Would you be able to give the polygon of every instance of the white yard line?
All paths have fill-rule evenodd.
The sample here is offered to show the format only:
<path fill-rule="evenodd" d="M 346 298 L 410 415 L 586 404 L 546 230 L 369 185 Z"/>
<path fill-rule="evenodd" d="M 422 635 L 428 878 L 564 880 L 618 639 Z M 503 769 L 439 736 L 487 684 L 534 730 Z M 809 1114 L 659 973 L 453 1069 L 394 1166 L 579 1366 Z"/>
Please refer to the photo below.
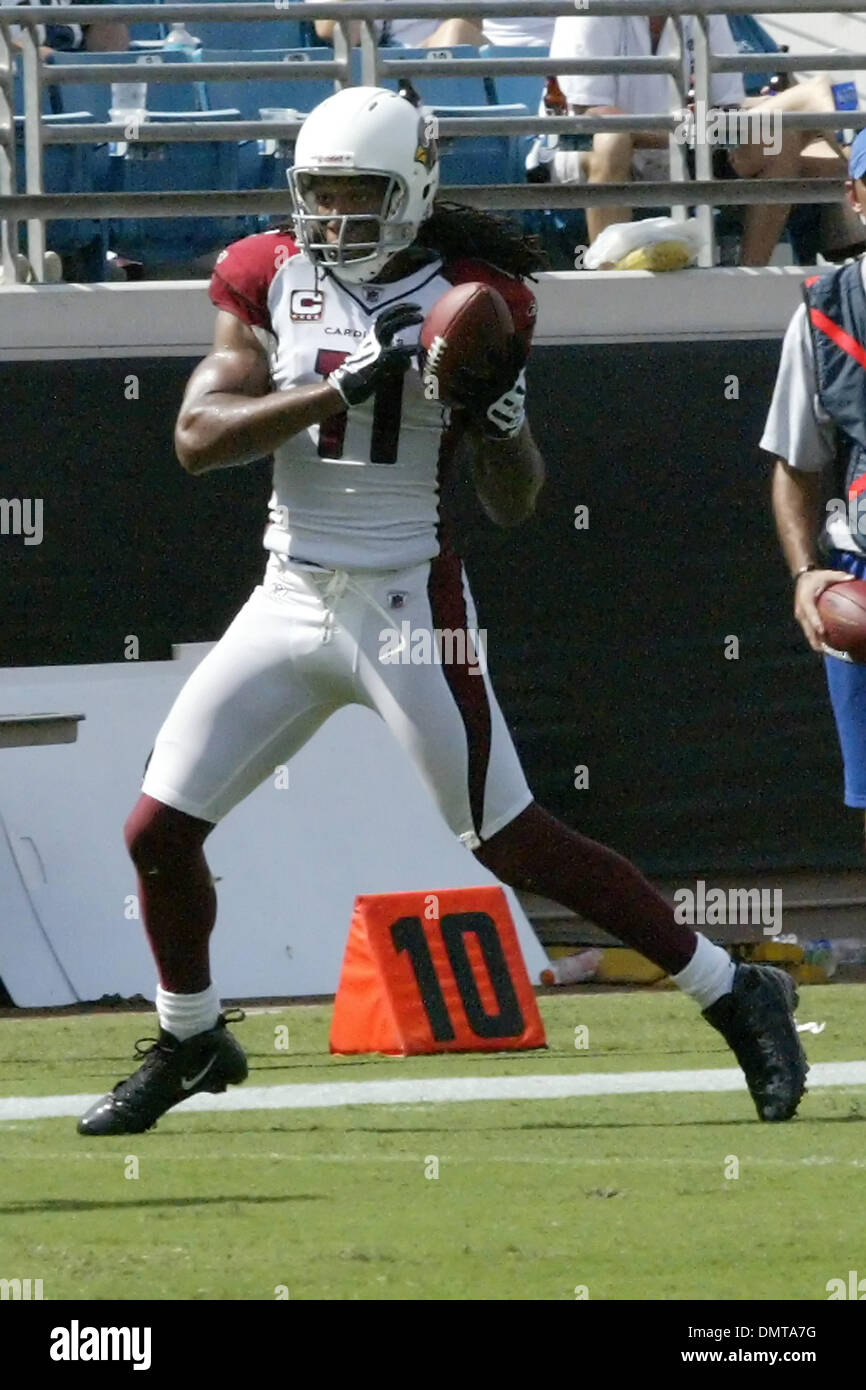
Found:
<path fill-rule="evenodd" d="M 499 1164 L 516 1166 L 537 1165 L 610 1168 L 613 1163 L 634 1166 L 669 1166 L 680 1170 L 690 1165 L 703 1170 L 720 1167 L 717 1159 L 635 1154 L 597 1157 L 580 1152 L 562 1158 L 544 1154 L 509 1153 L 474 1156 L 455 1154 L 438 1145 L 440 1161 L 469 1167 Z M 221 1164 L 238 1162 L 263 1163 L 299 1163 L 363 1165 L 400 1164 L 415 1166 L 419 1163 L 419 1153 L 341 1153 L 306 1150 L 300 1152 L 246 1151 L 229 1148 L 199 1153 L 172 1152 L 172 1163 L 192 1162 L 199 1165 L 210 1161 Z M 742 1153 L 740 1157 L 741 1171 L 754 1166 L 789 1168 L 824 1167 L 866 1169 L 866 1160 L 828 1155 L 809 1155 L 801 1157 L 771 1157 L 761 1154 Z M 119 1164 L 118 1152 L 103 1145 L 93 1147 L 83 1145 L 55 1152 L 40 1147 L 38 1153 L 6 1161 L 23 1165 L 66 1162 Z M 515 1142 L 517 1131 L 504 1128 L 500 1133 L 508 1134 L 510 1143 Z M 396 1129 L 379 1131 L 399 1138 L 405 1131 Z M 9 1131 L 18 1131 L 19 1124 L 9 1123 Z M 291 1139 L 296 1132 L 287 1129 L 286 1137 Z"/>
<path fill-rule="evenodd" d="M 463 1077 L 284 1085 L 233 1088 L 223 1095 L 200 1094 L 183 1103 L 184 1111 L 224 1111 L 323 1108 L 357 1105 L 389 1105 L 450 1102 L 557 1099 L 649 1093 L 699 1092 L 712 1093 L 744 1090 L 745 1082 L 739 1069 L 708 1069 L 692 1071 L 657 1071 L 511 1077 Z M 38 1097 L 11 1097 L 0 1100 L 0 1121 L 6 1121 L 77 1116 L 99 1098 L 93 1094 Z M 811 1090 L 825 1087 L 866 1085 L 866 1061 L 813 1064 L 807 1081 Z"/>

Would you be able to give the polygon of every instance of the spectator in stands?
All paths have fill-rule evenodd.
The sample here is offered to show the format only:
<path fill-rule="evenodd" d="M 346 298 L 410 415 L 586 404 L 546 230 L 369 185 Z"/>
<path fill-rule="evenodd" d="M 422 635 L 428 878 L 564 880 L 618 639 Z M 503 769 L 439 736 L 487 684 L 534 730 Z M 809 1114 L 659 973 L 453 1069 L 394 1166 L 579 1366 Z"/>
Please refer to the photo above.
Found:
<path fill-rule="evenodd" d="M 43 58 L 54 52 L 82 50 L 94 52 L 115 52 L 126 51 L 129 47 L 129 30 L 126 24 L 108 19 L 85 26 L 75 25 L 39 25 L 36 30 Z M 62 4 L 65 0 L 39 0 L 40 4 Z M 112 0 L 88 0 L 88 3 L 110 4 Z M 31 4 L 34 0 L 12 0 L 19 5 Z M 13 28 L 13 45 L 20 48 Z"/>
<path fill-rule="evenodd" d="M 866 535 L 861 489 L 864 472 L 864 416 L 858 360 L 866 326 L 863 310 L 864 261 L 857 260 L 804 281 L 805 302 L 797 307 L 785 334 L 775 387 L 760 446 L 775 458 L 771 502 L 782 549 L 792 577 L 794 615 L 812 651 L 824 656 L 825 673 L 843 761 L 845 805 L 866 809 L 866 666 L 843 659 L 833 650 L 816 604 L 828 586 L 866 577 Z M 851 147 L 847 191 L 853 214 L 861 220 L 866 209 L 866 132 L 860 131 Z"/>
<path fill-rule="evenodd" d="M 376 25 L 382 42 L 404 47 L 446 47 L 464 44 L 476 46 L 486 43 L 500 46 L 549 48 L 553 36 L 555 16 L 537 16 L 529 18 L 503 17 L 485 20 L 482 33 L 479 22 L 453 19 L 442 23 L 429 19 L 399 19 Z M 334 27 L 334 21 L 318 21 L 315 26 L 317 37 L 331 43 Z M 359 43 L 360 26 L 353 26 L 353 43 Z"/>
<path fill-rule="evenodd" d="M 430 47 L 437 48 L 464 45 L 480 46 L 484 41 L 480 20 L 452 19 L 438 22 L 434 19 L 417 19 L 402 17 L 392 20 L 376 21 L 375 26 L 380 43 L 409 48 Z M 315 21 L 315 30 L 318 38 L 328 43 L 332 42 L 336 21 L 332 20 Z M 360 23 L 351 25 L 352 42 L 357 46 L 360 41 Z"/>
<path fill-rule="evenodd" d="M 500 17 L 485 19 L 483 28 L 485 41 L 496 46 L 549 48 L 552 41 L 555 23 L 555 15 L 524 18 Z"/>
<path fill-rule="evenodd" d="M 553 173 L 560 182 L 619 183 L 635 178 L 644 181 L 670 178 L 668 134 L 663 132 L 617 133 L 561 138 Z M 675 25 L 661 16 L 578 16 L 557 18 L 550 57 L 669 56 L 679 52 Z M 671 86 L 666 74 L 600 74 L 563 76 L 559 80 L 572 114 L 666 114 L 672 109 Z M 742 177 L 805 178 L 804 151 L 815 133 L 785 132 L 775 152 L 764 154 L 761 146 L 747 145 L 733 151 L 721 146 L 713 149 L 713 176 L 720 179 Z M 740 74 L 713 73 L 711 84 L 712 105 L 728 109 L 759 104 L 777 110 L 832 110 L 805 83 L 780 94 L 746 101 Z M 740 257 L 741 265 L 760 266 L 768 262 L 791 209 L 774 205 L 754 206 L 746 210 Z M 631 220 L 631 208 L 619 206 L 587 208 L 588 231 L 591 241 L 609 224 Z M 709 17 L 709 44 L 716 55 L 739 52 L 724 16 Z M 830 150 L 819 153 L 807 168 L 814 175 L 826 175 L 828 167 L 844 179 L 844 162 Z M 692 18 L 684 17 L 684 79 L 690 87 L 689 55 L 692 47 Z"/>
<path fill-rule="evenodd" d="M 853 254 L 863 249 L 863 233 L 854 214 L 841 194 L 846 176 L 848 151 L 839 146 L 832 133 L 787 129 L 782 132 L 781 151 L 765 158 L 759 145 L 749 144 L 729 151 L 730 166 L 738 177 L 771 177 L 806 181 L 811 178 L 837 178 L 840 183 L 840 203 L 824 205 L 821 220 L 823 236 L 819 244 L 823 252 L 838 252 L 843 246 Z M 823 74 L 811 80 L 793 83 L 784 91 L 773 95 L 748 98 L 742 104 L 748 108 L 757 107 L 783 112 L 831 113 L 835 111 L 830 75 Z M 767 263 L 791 213 L 791 205 L 773 204 L 749 209 L 747 217 L 748 247 L 744 236 L 744 247 L 752 259 L 741 256 L 742 264 L 761 265 Z M 808 201 L 808 191 L 804 188 L 803 201 Z"/>

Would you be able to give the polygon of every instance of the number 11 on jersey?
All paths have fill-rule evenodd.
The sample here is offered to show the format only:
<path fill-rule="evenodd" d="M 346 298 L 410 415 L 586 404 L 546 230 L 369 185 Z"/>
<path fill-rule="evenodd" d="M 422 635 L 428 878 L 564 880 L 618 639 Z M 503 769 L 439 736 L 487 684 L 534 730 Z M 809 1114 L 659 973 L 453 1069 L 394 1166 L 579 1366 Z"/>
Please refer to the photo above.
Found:
<path fill-rule="evenodd" d="M 397 460 L 403 396 L 403 374 L 401 370 L 384 378 L 377 389 L 373 401 L 373 416 L 370 447 L 370 462 L 377 464 L 395 464 Z M 348 412 L 344 410 L 321 422 L 319 428 L 318 453 L 320 457 L 335 460 L 343 459 Z M 315 371 L 324 379 L 347 359 L 349 353 L 320 348 L 315 361 Z"/>

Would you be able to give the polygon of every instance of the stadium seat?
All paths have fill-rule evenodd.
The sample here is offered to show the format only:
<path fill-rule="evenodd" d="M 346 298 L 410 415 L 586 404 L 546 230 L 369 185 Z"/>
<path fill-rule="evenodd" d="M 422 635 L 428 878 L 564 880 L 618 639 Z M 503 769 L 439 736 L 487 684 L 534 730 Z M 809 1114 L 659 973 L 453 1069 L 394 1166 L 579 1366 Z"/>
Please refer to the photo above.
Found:
<path fill-rule="evenodd" d="M 503 62 L 503 70 L 487 79 L 490 101 L 499 104 L 523 104 L 533 114 L 537 113 L 544 89 L 544 78 L 540 75 L 530 75 L 510 73 L 505 70 L 508 59 L 539 58 L 546 56 L 546 49 L 541 47 L 508 47 L 485 44 L 480 50 L 480 56 Z"/>
<path fill-rule="evenodd" d="M 140 51 L 152 51 L 162 44 L 169 32 L 170 28 L 169 24 L 143 23 L 138 22 L 129 24 L 130 40 L 130 49 Z"/>
<path fill-rule="evenodd" d="M 204 102 L 204 84 L 192 81 L 187 82 L 169 83 L 156 81 L 155 71 L 164 64 L 186 63 L 193 72 L 193 64 L 185 53 L 170 50 L 162 53 L 145 54 L 132 52 L 116 53 L 65 52 L 55 54 L 51 61 L 51 65 L 76 66 L 112 63 L 127 64 L 136 71 L 130 74 L 130 80 L 146 81 L 148 87 L 147 102 L 149 108 L 176 111 L 202 110 Z M 106 83 L 63 84 L 55 85 L 51 90 L 61 112 L 84 109 L 90 110 L 97 121 L 107 121 L 111 100 L 111 85 Z"/>
<path fill-rule="evenodd" d="M 286 174 L 290 161 L 278 153 L 264 153 L 259 142 L 253 141 L 239 147 L 238 187 L 242 191 L 283 191 L 286 196 L 286 210 L 290 209 L 291 203 Z M 270 223 L 271 215 L 263 214 L 249 218 L 249 231 L 261 230 Z"/>
<path fill-rule="evenodd" d="M 119 187 L 124 193 L 193 192 L 217 190 L 237 191 L 239 146 L 231 140 L 170 144 L 130 143 L 124 155 L 116 160 L 119 170 Z M 111 228 L 111 247 L 122 255 L 141 260 L 150 266 L 191 261 L 246 234 L 249 229 L 249 218 L 219 216 L 203 218 L 118 219 Z M 236 108 L 218 111 L 149 112 L 149 122 L 187 120 L 195 122 L 239 119 Z"/>
<path fill-rule="evenodd" d="M 284 108 L 306 113 L 336 91 L 334 82 L 326 78 L 304 78 L 300 74 L 305 62 L 314 60 L 333 61 L 333 51 L 329 48 L 284 50 L 202 49 L 199 56 L 202 62 L 283 62 L 287 70 L 285 79 L 251 79 L 241 75 L 206 83 L 206 101 L 216 107 L 236 107 L 244 120 L 259 120 L 260 108 Z"/>
<path fill-rule="evenodd" d="M 198 21 L 193 17 L 186 20 L 187 31 L 199 39 L 203 49 L 232 49 L 247 50 L 283 48 L 302 48 L 308 45 L 308 38 L 312 26 L 288 18 L 289 6 L 279 6 L 281 17 L 273 21 L 252 21 L 248 22 L 233 20 L 224 22 Z"/>
<path fill-rule="evenodd" d="M 440 138 L 441 184 L 471 185 L 524 182 L 523 138 L 503 135 L 470 135 Z M 433 114 L 440 119 L 464 117 L 469 118 L 504 116 L 524 116 L 529 114 L 523 105 L 503 106 L 452 107 L 433 106 Z"/>
<path fill-rule="evenodd" d="M 19 116 L 24 114 L 24 99 L 23 80 L 20 61 L 16 59 L 13 63 L 13 115 Z M 43 114 L 57 114 L 57 106 L 54 97 L 55 89 L 43 83 L 42 90 L 41 110 Z M 75 104 L 84 107 L 82 103 Z"/>
<path fill-rule="evenodd" d="M 104 278 L 107 243 L 106 224 L 92 219 L 61 219 L 46 223 L 46 242 L 48 249 L 57 252 L 64 261 L 64 278 L 93 282 Z M 101 183 L 99 165 L 105 161 L 107 150 L 105 145 L 71 144 L 67 145 L 45 144 L 43 152 L 43 187 L 46 193 L 61 194 L 99 191 Z M 17 184 L 19 193 L 25 193 L 24 118 L 20 116 L 15 119 Z M 92 122 L 92 113 L 80 110 L 63 115 L 45 114 L 43 120 L 45 125 L 54 127 Z M 22 229 L 21 251 L 26 251 Z"/>
<path fill-rule="evenodd" d="M 415 74 L 410 80 L 426 105 L 434 106 L 482 106 L 491 99 L 484 78 L 480 76 L 453 76 L 435 74 L 428 77 Z M 388 47 L 382 50 L 382 56 L 390 60 L 410 60 L 417 61 L 446 56 L 456 59 L 470 59 L 479 57 L 478 48 L 466 45 L 443 49 L 408 49 Z M 360 50 L 354 49 L 352 53 L 353 82 L 360 82 Z M 383 85 L 396 88 L 399 84 L 399 79 L 395 77 L 382 78 Z"/>

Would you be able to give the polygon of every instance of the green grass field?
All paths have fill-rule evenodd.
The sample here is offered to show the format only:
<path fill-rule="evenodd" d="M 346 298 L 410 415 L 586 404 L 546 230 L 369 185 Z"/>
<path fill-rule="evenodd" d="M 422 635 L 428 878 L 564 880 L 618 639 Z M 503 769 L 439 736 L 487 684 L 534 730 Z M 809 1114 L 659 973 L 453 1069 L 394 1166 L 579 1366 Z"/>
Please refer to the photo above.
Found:
<path fill-rule="evenodd" d="M 0 1122 L 0 1276 L 43 1278 L 45 1299 L 273 1299 L 282 1285 L 293 1299 L 572 1299 L 582 1285 L 591 1299 L 827 1299 L 826 1281 L 866 1267 L 861 1214 L 866 1165 L 866 1087 L 833 1087 L 809 1092 L 795 1121 L 775 1127 L 759 1123 L 747 1092 L 605 1096 L 591 1099 L 462 1102 L 196 1114 L 177 1109 L 145 1136 L 86 1141 L 69 1118 Z M 672 992 L 569 994 L 540 999 L 550 1047 L 543 1052 L 402 1059 L 330 1057 L 327 1051 L 330 1008 L 310 1005 L 252 1015 L 234 1029 L 250 1055 L 252 1085 L 438 1077 L 701 1069 L 732 1066 L 731 1055 L 688 1000 Z M 154 1031 L 147 1014 L 0 1020 L 0 1095 L 39 1096 L 100 1092 L 131 1071 L 132 1042 Z M 825 1021 L 824 1032 L 804 1039 L 811 1062 L 862 1060 L 864 984 L 803 988 L 797 1018 Z M 574 1050 L 577 1025 L 588 1028 L 588 1049 Z M 275 1048 L 281 1024 L 289 1026 L 289 1052 Z"/>

